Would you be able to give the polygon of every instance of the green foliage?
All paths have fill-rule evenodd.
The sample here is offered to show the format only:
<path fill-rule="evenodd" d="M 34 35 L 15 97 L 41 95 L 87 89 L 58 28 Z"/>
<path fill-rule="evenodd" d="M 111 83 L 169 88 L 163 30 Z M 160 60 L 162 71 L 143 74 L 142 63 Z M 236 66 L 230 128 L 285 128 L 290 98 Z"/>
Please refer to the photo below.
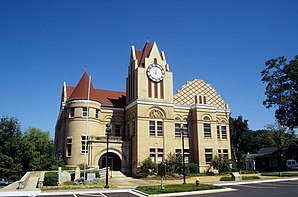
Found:
<path fill-rule="evenodd" d="M 241 176 L 241 179 L 244 180 L 257 180 L 261 178 L 257 176 L 256 176 Z"/>
<path fill-rule="evenodd" d="M 58 174 L 55 172 L 46 172 L 44 178 L 44 186 L 57 186 L 58 184 Z"/>
<path fill-rule="evenodd" d="M 141 179 L 139 178 L 144 178 L 148 177 L 148 173 L 144 172 L 138 172 L 132 175 L 134 176 L 132 177 L 136 178 Z"/>
<path fill-rule="evenodd" d="M 251 138 L 251 134 L 249 130 L 248 124 L 248 120 L 243 119 L 243 117 L 241 116 L 236 117 L 238 118 L 234 118 L 230 117 L 229 123 L 230 121 L 230 136 L 232 152 L 232 159 L 236 162 L 241 161 L 242 158 L 241 157 L 242 154 L 246 154 L 250 148 L 251 147 L 253 147 L 253 145 L 250 140 Z"/>
<path fill-rule="evenodd" d="M 241 170 L 241 174 L 258 174 L 259 172 L 258 171 L 250 170 Z"/>
<path fill-rule="evenodd" d="M 173 185 L 165 185 L 165 187 L 163 191 L 160 186 L 161 185 L 153 186 L 139 186 L 135 189 L 150 195 L 156 194 L 171 193 L 183 192 L 196 191 L 208 190 L 217 189 L 221 189 L 224 187 L 211 185 L 203 184 L 199 184 L 199 186 L 197 186 L 194 184 L 175 184 Z"/>
<path fill-rule="evenodd" d="M 157 171 L 157 164 L 152 161 L 150 157 L 149 157 L 146 159 L 142 162 L 141 162 L 140 166 L 137 171 L 139 173 L 147 173 L 147 175 L 156 173 Z"/>
<path fill-rule="evenodd" d="M 167 159 L 165 161 L 166 168 L 166 172 L 170 173 L 171 174 L 177 173 L 178 174 L 182 174 L 182 167 L 183 169 L 182 161 L 182 157 L 181 155 L 177 155 L 173 153 L 169 153 L 167 156 Z"/>
<path fill-rule="evenodd" d="M 220 174 L 224 172 L 230 172 L 231 170 L 230 166 L 231 162 L 230 160 L 226 159 L 225 159 L 222 157 L 215 156 L 212 160 L 210 166 L 211 167 L 212 167 L 217 170 L 218 170 L 219 175 Z"/>
<path fill-rule="evenodd" d="M 272 176 L 287 177 L 297 177 L 298 175 L 298 173 L 284 172 L 268 172 L 266 173 L 261 173 L 261 176 Z"/>
<path fill-rule="evenodd" d="M 276 58 L 273 58 L 265 62 L 265 69 L 261 73 L 262 77 L 262 82 L 266 84 L 266 89 L 265 94 L 267 98 L 263 103 L 267 108 L 276 107 L 275 116 L 277 120 L 280 125 L 286 126 L 292 129 L 298 127 L 298 54 L 294 59 L 288 62 L 284 56 Z"/>
<path fill-rule="evenodd" d="M 22 135 L 20 128 L 20 124 L 16 118 L 4 117 L 0 119 L 0 176 L 7 177 L 13 181 L 20 179 L 27 171 L 40 170 L 47 170 L 56 169 L 60 166 L 64 166 L 64 163 L 61 156 L 54 156 L 54 145 L 53 140 L 51 140 L 48 132 L 44 132 L 39 129 L 34 128 L 30 128 L 26 130 Z"/>
<path fill-rule="evenodd" d="M 186 171 L 186 175 L 198 174 L 199 173 L 199 169 L 198 164 L 192 163 L 188 163 L 186 164 L 185 165 Z"/>
<path fill-rule="evenodd" d="M 221 177 L 220 180 L 221 181 L 234 181 L 235 180 L 234 177 L 230 176 L 223 176 L 225 177 Z"/>

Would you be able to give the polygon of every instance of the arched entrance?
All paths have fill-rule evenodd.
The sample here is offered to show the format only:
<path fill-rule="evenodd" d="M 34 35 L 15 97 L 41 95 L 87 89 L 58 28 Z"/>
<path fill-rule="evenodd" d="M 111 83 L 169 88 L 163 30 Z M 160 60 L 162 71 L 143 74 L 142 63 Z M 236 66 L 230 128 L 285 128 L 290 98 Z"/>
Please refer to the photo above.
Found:
<path fill-rule="evenodd" d="M 121 160 L 118 155 L 112 152 L 108 152 L 108 165 L 112 171 L 121 171 Z M 103 168 L 106 167 L 106 153 L 102 155 L 99 160 L 99 168 Z"/>

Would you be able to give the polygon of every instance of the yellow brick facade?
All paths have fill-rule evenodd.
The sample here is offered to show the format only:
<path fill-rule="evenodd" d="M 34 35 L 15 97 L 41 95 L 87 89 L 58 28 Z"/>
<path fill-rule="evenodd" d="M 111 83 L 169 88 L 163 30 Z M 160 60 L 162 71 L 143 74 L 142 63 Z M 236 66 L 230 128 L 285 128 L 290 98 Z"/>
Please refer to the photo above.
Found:
<path fill-rule="evenodd" d="M 114 170 L 120 170 L 127 174 L 134 173 L 142 161 L 149 157 L 157 163 L 165 160 L 169 153 L 177 153 L 182 150 L 182 139 L 179 128 L 183 125 L 188 126 L 188 137 L 184 138 L 187 162 L 197 163 L 201 172 L 205 171 L 209 165 L 210 158 L 220 154 L 228 158 L 231 157 L 229 126 L 229 111 L 228 106 L 210 85 L 201 80 L 188 81 L 174 96 L 173 91 L 173 75 L 166 60 L 164 52 L 160 52 L 156 44 L 147 43 L 141 52 L 132 47 L 130 61 L 128 68 L 128 76 L 126 80 L 126 93 L 116 92 L 101 92 L 95 89 L 96 95 L 89 99 L 85 96 L 73 96 L 84 89 L 77 90 L 80 83 L 82 87 L 84 75 L 77 87 L 68 87 L 64 82 L 60 113 L 56 124 L 55 143 L 56 153 L 62 154 L 66 165 L 72 167 L 86 162 L 88 166 L 105 167 L 106 141 L 106 126 L 109 122 L 112 126 L 112 134 L 109 138 L 109 165 Z M 103 99 L 113 100 L 108 96 L 113 94 L 125 95 L 122 105 L 116 105 Z M 89 109 L 88 119 L 84 112 Z M 156 79 L 150 77 L 155 74 Z M 156 71 L 152 69 L 161 69 Z"/>

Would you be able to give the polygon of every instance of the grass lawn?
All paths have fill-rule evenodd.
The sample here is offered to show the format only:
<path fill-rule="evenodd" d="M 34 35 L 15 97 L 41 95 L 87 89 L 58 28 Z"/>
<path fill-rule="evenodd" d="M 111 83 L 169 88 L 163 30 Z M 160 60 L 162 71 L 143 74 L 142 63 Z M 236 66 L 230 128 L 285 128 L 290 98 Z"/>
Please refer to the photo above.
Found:
<path fill-rule="evenodd" d="M 150 195 L 155 194 L 171 193 L 182 192 L 198 191 L 205 190 L 217 189 L 221 189 L 224 187 L 204 184 L 199 184 L 199 186 L 197 186 L 194 184 L 175 184 L 173 185 L 164 185 L 164 190 L 162 190 L 160 185 L 158 186 L 140 186 L 135 189 Z"/>

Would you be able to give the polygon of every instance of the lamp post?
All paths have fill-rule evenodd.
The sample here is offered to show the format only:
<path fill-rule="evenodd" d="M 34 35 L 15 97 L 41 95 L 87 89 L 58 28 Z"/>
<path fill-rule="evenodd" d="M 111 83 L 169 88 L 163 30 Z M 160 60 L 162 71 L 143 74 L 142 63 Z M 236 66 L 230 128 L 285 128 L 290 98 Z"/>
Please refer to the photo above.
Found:
<path fill-rule="evenodd" d="M 184 132 L 188 129 L 183 125 L 180 130 L 182 137 L 182 155 L 183 169 L 183 184 L 186 184 L 185 169 L 185 156 L 184 151 L 185 153 L 184 146 Z"/>
<path fill-rule="evenodd" d="M 104 188 L 109 188 L 108 179 L 108 156 L 109 140 L 109 135 L 111 135 L 111 127 L 110 123 L 107 123 L 106 126 L 106 134 L 107 142 L 106 140 L 107 144 L 106 159 L 106 184 Z"/>

